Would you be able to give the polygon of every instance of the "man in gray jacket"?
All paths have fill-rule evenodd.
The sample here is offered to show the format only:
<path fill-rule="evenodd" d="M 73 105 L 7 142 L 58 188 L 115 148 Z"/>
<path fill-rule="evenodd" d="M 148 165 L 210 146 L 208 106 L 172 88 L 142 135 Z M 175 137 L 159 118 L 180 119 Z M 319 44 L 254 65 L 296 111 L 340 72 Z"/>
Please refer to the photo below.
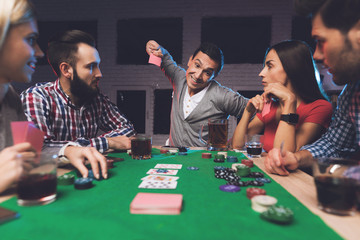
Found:
<path fill-rule="evenodd" d="M 171 115 L 171 121 L 169 141 L 169 145 L 176 146 L 201 147 L 205 146 L 203 142 L 199 140 L 199 131 L 202 124 L 207 124 L 208 119 L 226 119 L 231 115 L 240 118 L 246 106 L 248 100 L 234 91 L 219 84 L 214 78 L 219 74 L 222 69 L 224 62 L 222 51 L 215 45 L 211 43 L 202 43 L 200 46 L 189 59 L 186 70 L 178 66 L 167 50 L 160 46 L 156 41 L 150 40 L 146 45 L 146 50 L 149 55 L 153 54 L 158 57 L 162 58 L 161 69 L 169 79 L 173 87 L 173 97 Z M 208 138 L 208 132 L 204 130 L 203 135 L 204 140 Z"/>

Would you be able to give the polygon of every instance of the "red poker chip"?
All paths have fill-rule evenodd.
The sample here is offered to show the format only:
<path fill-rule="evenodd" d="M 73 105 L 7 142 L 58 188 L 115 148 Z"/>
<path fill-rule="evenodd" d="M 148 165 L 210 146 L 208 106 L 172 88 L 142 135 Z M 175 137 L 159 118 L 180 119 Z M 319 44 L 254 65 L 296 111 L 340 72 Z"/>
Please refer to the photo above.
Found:
<path fill-rule="evenodd" d="M 253 160 L 245 159 L 244 159 L 240 162 L 243 164 L 251 168 L 254 166 Z"/>
<path fill-rule="evenodd" d="M 169 151 L 165 149 L 161 149 L 160 152 L 162 154 L 164 154 L 168 152 Z"/>
<path fill-rule="evenodd" d="M 247 198 L 251 199 L 253 197 L 259 195 L 266 195 L 266 190 L 265 190 L 261 188 L 248 188 L 246 191 Z"/>
<path fill-rule="evenodd" d="M 212 158 L 212 154 L 210 153 L 202 153 L 202 158 L 208 159 Z"/>
<path fill-rule="evenodd" d="M 110 169 L 114 167 L 114 160 L 108 159 L 107 160 L 107 168 Z"/>

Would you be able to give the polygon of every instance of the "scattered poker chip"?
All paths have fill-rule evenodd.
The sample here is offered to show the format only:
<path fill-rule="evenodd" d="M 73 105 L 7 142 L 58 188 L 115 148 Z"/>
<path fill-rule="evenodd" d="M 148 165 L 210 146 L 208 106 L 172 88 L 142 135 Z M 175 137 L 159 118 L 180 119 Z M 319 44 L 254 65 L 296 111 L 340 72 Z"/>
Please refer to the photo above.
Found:
<path fill-rule="evenodd" d="M 216 154 L 221 155 L 223 155 L 225 159 L 226 157 L 227 159 L 227 152 L 219 152 Z"/>
<path fill-rule="evenodd" d="M 254 165 L 253 160 L 248 159 L 244 159 L 240 161 L 242 162 L 241 163 L 249 167 L 250 168 L 252 168 Z"/>
<path fill-rule="evenodd" d="M 239 181 L 239 186 L 241 187 L 245 187 L 249 186 L 251 181 Z"/>
<path fill-rule="evenodd" d="M 174 149 L 170 149 L 169 152 L 169 153 L 174 154 L 178 153 L 178 150 Z"/>
<path fill-rule="evenodd" d="M 180 146 L 179 148 L 178 146 L 179 152 L 187 152 L 188 151 L 187 147 Z"/>
<path fill-rule="evenodd" d="M 57 184 L 60 185 L 70 185 L 74 184 L 75 178 L 75 176 L 71 174 L 67 174 L 57 177 Z"/>
<path fill-rule="evenodd" d="M 223 163 L 226 161 L 223 159 L 214 158 L 214 160 L 213 161 L 217 163 Z"/>
<path fill-rule="evenodd" d="M 107 169 L 111 169 L 114 168 L 114 160 L 110 159 L 105 160 L 107 161 Z"/>
<path fill-rule="evenodd" d="M 178 155 L 184 155 L 182 156 L 188 155 L 187 152 L 178 152 Z"/>
<path fill-rule="evenodd" d="M 262 186 L 265 184 L 263 182 L 254 180 L 252 181 L 250 181 L 250 185 L 255 186 Z"/>
<path fill-rule="evenodd" d="M 223 166 L 214 166 L 214 170 L 215 172 L 220 170 L 224 170 L 227 168 Z"/>
<path fill-rule="evenodd" d="M 75 189 L 77 189 L 82 190 L 91 188 L 93 186 L 92 181 L 94 181 L 90 178 L 79 178 L 75 180 L 74 185 Z"/>
<path fill-rule="evenodd" d="M 168 153 L 168 150 L 164 149 L 161 149 L 160 152 L 162 154 Z"/>
<path fill-rule="evenodd" d="M 238 162 L 238 158 L 235 156 L 227 156 L 227 162 L 229 162 L 233 163 Z"/>
<path fill-rule="evenodd" d="M 264 183 L 269 183 L 272 181 L 270 179 L 266 178 L 257 178 L 254 180 L 259 181 L 260 181 Z"/>
<path fill-rule="evenodd" d="M 236 163 L 232 164 L 232 167 L 231 168 L 235 170 L 236 172 L 237 170 L 236 166 L 237 166 L 241 164 L 242 163 Z"/>
<path fill-rule="evenodd" d="M 198 167 L 190 166 L 186 168 L 188 169 L 186 170 L 194 170 L 192 171 L 196 170 L 200 170 L 199 169 Z"/>
<path fill-rule="evenodd" d="M 156 172 L 159 173 L 166 173 L 169 171 L 166 169 L 157 169 Z"/>
<path fill-rule="evenodd" d="M 264 212 L 268 210 L 269 208 L 277 203 L 277 199 L 271 196 L 265 195 L 256 195 L 258 196 L 254 196 L 251 200 L 252 205 L 252 209 L 257 212 Z"/>
<path fill-rule="evenodd" d="M 218 188 L 222 191 L 229 192 L 237 192 L 241 190 L 239 186 L 231 185 L 222 185 Z"/>
<path fill-rule="evenodd" d="M 246 191 L 247 198 L 252 199 L 252 197 L 259 195 L 266 195 L 266 191 L 264 189 L 260 188 L 248 188 Z"/>
<path fill-rule="evenodd" d="M 269 209 L 268 210 L 261 213 L 260 215 L 263 219 L 277 223 L 283 224 L 287 224 L 293 221 L 293 214 L 292 210 L 283 206 L 277 206 L 276 205 L 269 207 Z"/>
<path fill-rule="evenodd" d="M 208 159 L 212 158 L 212 154 L 210 153 L 202 153 L 202 158 Z"/>
<path fill-rule="evenodd" d="M 104 179 L 100 173 L 100 175 L 99 179 L 96 179 L 95 177 L 92 169 L 91 168 L 88 172 L 88 178 L 99 181 Z"/>
<path fill-rule="evenodd" d="M 216 159 L 220 159 L 225 160 L 225 156 L 220 154 L 215 154 L 214 158 Z"/>
<path fill-rule="evenodd" d="M 241 164 L 240 164 L 236 166 L 237 170 L 236 174 L 241 177 L 244 177 L 249 175 L 251 171 L 249 167 L 245 165 Z"/>
<path fill-rule="evenodd" d="M 249 173 L 248 177 L 253 178 L 263 178 L 264 176 L 264 174 L 260 172 L 253 172 Z"/>

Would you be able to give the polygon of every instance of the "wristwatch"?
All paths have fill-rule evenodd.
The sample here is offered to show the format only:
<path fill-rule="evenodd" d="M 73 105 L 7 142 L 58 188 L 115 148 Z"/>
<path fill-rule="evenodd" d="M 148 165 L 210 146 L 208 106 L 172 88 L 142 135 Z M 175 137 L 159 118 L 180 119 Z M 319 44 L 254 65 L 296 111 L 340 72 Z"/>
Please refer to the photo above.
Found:
<path fill-rule="evenodd" d="M 297 124 L 299 120 L 299 116 L 298 114 L 290 113 L 288 114 L 282 114 L 280 120 L 287 122 L 288 124 L 292 124 L 296 125 Z"/>

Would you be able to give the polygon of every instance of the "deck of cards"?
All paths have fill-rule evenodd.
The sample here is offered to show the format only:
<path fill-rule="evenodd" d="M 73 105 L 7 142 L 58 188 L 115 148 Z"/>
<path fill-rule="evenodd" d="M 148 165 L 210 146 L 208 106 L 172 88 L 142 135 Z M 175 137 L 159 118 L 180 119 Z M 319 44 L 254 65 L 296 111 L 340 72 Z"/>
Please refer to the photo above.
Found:
<path fill-rule="evenodd" d="M 130 205 L 130 213 L 135 214 L 148 214 L 171 215 L 176 215 L 180 214 L 182 206 L 183 196 L 182 194 L 174 194 L 152 193 L 138 193 L 133 200 Z"/>

